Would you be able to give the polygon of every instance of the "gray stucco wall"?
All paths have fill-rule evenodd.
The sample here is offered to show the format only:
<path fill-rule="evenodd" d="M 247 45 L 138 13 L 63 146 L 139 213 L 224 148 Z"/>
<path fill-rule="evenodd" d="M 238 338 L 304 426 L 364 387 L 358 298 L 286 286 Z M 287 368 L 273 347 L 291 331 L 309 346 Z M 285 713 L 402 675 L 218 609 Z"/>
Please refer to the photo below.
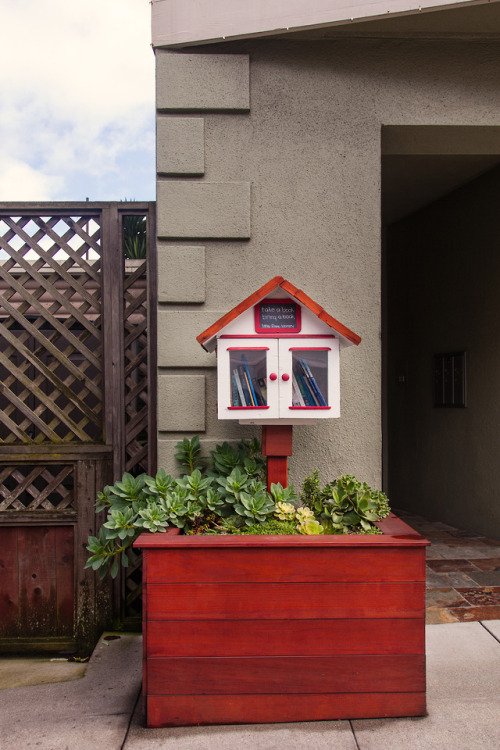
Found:
<path fill-rule="evenodd" d="M 500 440 L 498 427 L 500 421 L 500 229 L 498 218 L 500 199 L 500 167 L 392 227 L 388 235 L 390 350 L 388 372 L 389 396 L 389 489 L 394 502 L 402 507 L 494 537 L 500 537 L 500 490 L 497 474 Z M 465 351 L 467 364 L 467 408 L 434 408 L 433 403 L 433 355 Z M 399 374 L 404 374 L 405 382 L 397 382 Z"/>
<path fill-rule="evenodd" d="M 363 40 L 316 42 L 281 42 L 260 40 L 185 52 L 156 51 L 159 153 L 158 224 L 160 262 L 159 343 L 159 463 L 171 467 L 174 443 L 186 433 L 200 432 L 208 445 L 222 438 L 248 437 L 259 430 L 216 420 L 215 357 L 204 353 L 194 337 L 250 293 L 279 273 L 319 302 L 326 310 L 362 337 L 362 343 L 343 352 L 341 360 L 341 418 L 294 430 L 294 455 L 290 461 L 291 479 L 299 486 L 303 476 L 317 466 L 325 479 L 346 471 L 380 487 L 382 479 L 381 386 L 381 270 L 380 265 L 381 125 L 492 125 L 498 123 L 499 51 L 494 44 Z M 170 158 L 163 145 L 167 137 L 183 154 Z"/>

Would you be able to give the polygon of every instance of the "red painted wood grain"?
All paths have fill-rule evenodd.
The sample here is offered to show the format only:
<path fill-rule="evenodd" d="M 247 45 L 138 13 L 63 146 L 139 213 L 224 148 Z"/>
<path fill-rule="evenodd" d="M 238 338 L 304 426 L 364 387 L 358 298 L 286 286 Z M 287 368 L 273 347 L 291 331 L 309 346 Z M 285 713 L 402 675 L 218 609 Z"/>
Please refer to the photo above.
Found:
<path fill-rule="evenodd" d="M 74 526 L 62 526 L 54 527 L 55 535 L 55 564 L 56 586 L 57 626 L 58 634 L 72 636 L 74 623 Z"/>
<path fill-rule="evenodd" d="M 198 724 L 247 723 L 425 715 L 425 654 L 424 650 L 425 540 L 394 516 L 382 523 L 384 536 L 376 537 L 200 537 L 154 538 L 160 535 L 142 535 L 136 546 L 144 548 L 146 589 L 144 687 L 148 726 L 178 726 Z"/>
<path fill-rule="evenodd" d="M 391 516 L 377 523 L 383 535 L 313 535 L 309 536 L 299 535 L 266 536 L 202 535 L 195 535 L 185 536 L 173 534 L 143 533 L 134 543 L 134 547 L 146 549 L 191 548 L 197 547 L 206 549 L 211 547 L 220 549 L 232 547 L 239 549 L 250 547 L 268 548 L 285 547 L 300 549 L 308 547 L 316 548 L 321 547 L 336 549 L 345 548 L 352 549 L 362 547 L 375 550 L 384 547 L 394 547 L 407 548 L 411 547 L 424 548 L 429 545 L 428 541 L 406 524 L 395 516 Z"/>
<path fill-rule="evenodd" d="M 306 655 L 310 656 L 368 654 L 374 655 L 421 654 L 425 653 L 424 628 L 421 619 L 389 619 L 290 620 L 236 620 L 220 621 L 214 626 L 213 620 L 197 621 L 148 621 L 145 626 L 148 657 L 237 656 Z"/>
<path fill-rule="evenodd" d="M 160 550 L 148 550 L 148 583 L 259 582 L 331 582 L 425 581 L 425 554 L 420 548 L 384 548 L 375 550 L 367 548 L 309 548 L 301 550 L 286 548 L 233 548 L 191 548 Z"/>
<path fill-rule="evenodd" d="M 9 526 L 0 530 L 0 634 L 4 637 L 37 637 L 73 635 L 74 590 L 74 528 L 70 526 Z"/>
<path fill-rule="evenodd" d="M 391 692 L 420 692 L 425 690 L 425 655 L 351 655 L 347 656 L 225 657 L 153 658 L 148 659 L 149 695 L 253 694 L 279 694 Z"/>
<path fill-rule="evenodd" d="M 0 529 L 0 637 L 19 637 L 19 583 L 17 527 L 5 527 Z"/>
<path fill-rule="evenodd" d="M 177 620 L 192 619 L 304 619 L 385 618 L 389 617 L 408 618 L 424 616 L 425 591 L 422 583 L 293 583 L 209 584 L 148 584 L 148 620 L 173 619 Z"/>
<path fill-rule="evenodd" d="M 18 564 L 19 568 L 20 599 L 21 611 L 20 625 L 21 633 L 32 636 L 43 636 L 53 633 L 57 609 L 55 563 L 55 539 L 54 528 L 46 526 L 42 527 L 26 527 L 18 528 L 18 541 L 20 552 Z"/>
<path fill-rule="evenodd" d="M 382 718 L 426 715 L 426 701 L 424 692 L 370 693 L 269 695 L 202 695 L 150 696 L 147 700 L 147 726 L 151 728 L 157 727 L 285 722 L 314 721 L 344 719 Z"/>

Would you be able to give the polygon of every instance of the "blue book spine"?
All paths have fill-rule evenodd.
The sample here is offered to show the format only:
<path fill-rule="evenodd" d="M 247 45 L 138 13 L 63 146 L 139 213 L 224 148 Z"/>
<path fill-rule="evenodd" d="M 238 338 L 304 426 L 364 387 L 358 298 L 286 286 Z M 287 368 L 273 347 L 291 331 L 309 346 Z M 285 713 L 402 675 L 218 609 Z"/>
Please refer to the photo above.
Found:
<path fill-rule="evenodd" d="M 239 397 L 236 379 L 236 378 L 233 372 L 232 379 L 232 406 L 235 407 L 239 406 Z"/>
<path fill-rule="evenodd" d="M 248 382 L 252 397 L 254 406 L 255 405 L 257 405 L 257 400 L 255 392 L 253 387 L 252 380 L 250 372 L 248 365 L 247 360 L 244 354 L 242 354 L 242 361 L 248 378 Z"/>
<path fill-rule="evenodd" d="M 315 400 L 319 406 L 327 406 L 326 402 L 318 386 L 307 362 L 303 359 L 299 360 L 299 361 L 305 373 L 307 380 L 309 386 L 312 392 L 315 397 Z"/>
<path fill-rule="evenodd" d="M 300 390 L 301 390 L 306 406 L 314 406 L 315 402 L 313 398 L 307 383 L 305 376 L 301 373 L 297 373 L 297 378 Z"/>
<path fill-rule="evenodd" d="M 247 385 L 247 381 L 246 374 L 242 366 L 239 367 L 239 372 L 242 389 L 244 397 L 244 406 L 250 406 L 254 405 L 251 399 L 251 395 L 249 389 Z"/>

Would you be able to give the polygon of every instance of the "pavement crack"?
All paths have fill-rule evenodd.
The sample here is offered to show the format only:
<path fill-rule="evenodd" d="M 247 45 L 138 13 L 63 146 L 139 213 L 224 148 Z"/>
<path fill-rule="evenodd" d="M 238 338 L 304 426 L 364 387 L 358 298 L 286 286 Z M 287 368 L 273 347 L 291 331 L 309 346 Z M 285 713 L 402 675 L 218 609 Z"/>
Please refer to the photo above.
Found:
<path fill-rule="evenodd" d="M 142 686 L 138 692 L 136 700 L 132 711 L 130 715 L 125 734 L 123 742 L 119 750 L 124 750 L 129 734 L 131 725 L 140 699 L 142 694 Z"/>
<path fill-rule="evenodd" d="M 488 633 L 490 635 L 499 643 L 500 643 L 500 639 L 485 625 L 483 621 L 479 621 L 479 623 Z"/>
<path fill-rule="evenodd" d="M 355 732 L 352 721 L 350 720 L 348 720 L 351 730 L 355 744 L 356 750 L 360 750 L 360 746 L 359 746 Z"/>

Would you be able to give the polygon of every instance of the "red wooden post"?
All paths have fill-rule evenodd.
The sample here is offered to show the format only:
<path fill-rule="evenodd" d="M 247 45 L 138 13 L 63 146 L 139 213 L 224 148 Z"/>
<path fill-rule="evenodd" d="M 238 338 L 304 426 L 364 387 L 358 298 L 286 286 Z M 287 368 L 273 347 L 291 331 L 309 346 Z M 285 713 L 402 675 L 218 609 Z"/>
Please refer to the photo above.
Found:
<path fill-rule="evenodd" d="M 262 454 L 267 456 L 267 482 L 269 491 L 272 483 L 280 483 L 284 487 L 288 487 L 288 456 L 292 455 L 292 425 L 262 425 Z"/>

